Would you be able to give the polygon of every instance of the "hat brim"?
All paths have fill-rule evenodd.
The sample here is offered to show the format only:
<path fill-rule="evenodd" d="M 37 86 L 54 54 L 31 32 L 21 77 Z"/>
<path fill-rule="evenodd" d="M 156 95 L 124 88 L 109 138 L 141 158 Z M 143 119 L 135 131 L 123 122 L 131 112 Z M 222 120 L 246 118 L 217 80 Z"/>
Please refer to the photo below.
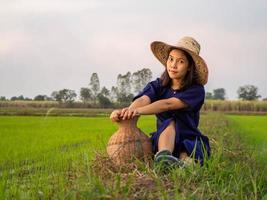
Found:
<path fill-rule="evenodd" d="M 179 46 L 170 45 L 160 41 L 155 41 L 151 43 L 151 49 L 155 57 L 166 67 L 169 54 L 172 49 L 179 49 L 185 51 L 190 54 L 195 63 L 196 71 L 198 75 L 198 80 L 199 84 L 204 85 L 207 83 L 208 79 L 208 69 L 207 65 L 205 61 L 202 57 L 186 48 Z"/>

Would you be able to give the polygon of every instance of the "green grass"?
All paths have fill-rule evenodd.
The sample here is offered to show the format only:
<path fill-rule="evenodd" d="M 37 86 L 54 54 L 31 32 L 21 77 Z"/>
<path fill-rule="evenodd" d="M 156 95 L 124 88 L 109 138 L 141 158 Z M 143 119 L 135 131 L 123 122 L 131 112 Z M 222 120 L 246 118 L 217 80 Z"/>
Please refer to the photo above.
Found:
<path fill-rule="evenodd" d="M 232 122 L 227 120 L 224 115 L 218 114 L 202 115 L 200 128 L 203 133 L 209 136 L 212 149 L 212 156 L 203 167 L 193 166 L 187 169 L 176 169 L 167 174 L 156 173 L 151 166 L 135 161 L 129 168 L 114 169 L 105 154 L 105 147 L 110 136 L 117 130 L 117 126 L 105 117 L 86 118 L 70 117 L 0 117 L 0 199 L 134 199 L 260 199 L 266 194 L 267 182 L 265 174 L 267 173 L 265 165 L 258 163 L 255 156 L 251 152 L 249 146 L 242 141 L 241 133 L 235 134 L 236 129 L 229 126 Z M 147 115 L 139 120 L 139 126 L 146 134 L 155 130 L 155 118 Z M 96 151 L 101 153 L 95 157 Z"/>
<path fill-rule="evenodd" d="M 263 163 L 264 161 L 266 165 L 267 163 L 266 154 L 267 156 L 267 116 L 244 116 L 232 115 L 228 115 L 227 118 L 230 119 L 231 123 L 231 127 L 235 130 L 236 133 L 240 133 L 238 134 L 245 139 L 243 140 L 246 141 L 253 150 L 252 150 Z"/>
<path fill-rule="evenodd" d="M 105 118 L 91 118 L 49 117 L 45 118 L 39 117 L 0 117 L 0 124 L 1 130 L 0 135 L 1 139 L 0 144 L 1 149 L 0 152 L 0 162 L 11 160 L 19 160 L 27 158 L 38 157 L 40 155 L 44 155 L 55 150 L 65 151 L 72 148 L 75 149 L 82 146 L 92 149 L 97 148 L 103 148 L 108 136 L 116 129 L 115 125 L 110 123 L 109 119 Z"/>
<path fill-rule="evenodd" d="M 239 128 L 242 133 L 245 134 L 256 143 L 263 142 L 267 142 L 267 128 L 266 130 L 267 122 L 267 116 L 243 116 L 231 115 L 226 116 L 232 121 L 237 128 Z"/>

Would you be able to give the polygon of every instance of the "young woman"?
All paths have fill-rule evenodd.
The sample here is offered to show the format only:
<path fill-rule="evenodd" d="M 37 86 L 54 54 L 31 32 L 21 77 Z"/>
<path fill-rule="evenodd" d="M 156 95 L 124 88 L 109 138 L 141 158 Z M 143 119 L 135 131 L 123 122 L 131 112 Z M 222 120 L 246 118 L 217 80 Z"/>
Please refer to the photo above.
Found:
<path fill-rule="evenodd" d="M 157 118 L 157 131 L 151 134 L 152 145 L 156 163 L 163 162 L 167 164 L 175 164 L 181 166 L 188 161 L 193 159 L 203 165 L 204 158 L 210 155 L 209 139 L 200 132 L 198 128 L 199 122 L 199 112 L 204 102 L 205 94 L 204 86 L 207 82 L 208 76 L 208 69 L 204 60 L 199 56 L 200 46 L 198 42 L 191 37 L 184 37 L 175 45 L 170 45 L 162 42 L 156 41 L 151 44 L 151 49 L 156 58 L 163 64 L 165 69 L 161 77 L 147 84 L 143 90 L 138 95 L 134 97 L 132 104 L 128 107 L 120 110 L 114 110 L 109 117 L 114 121 L 129 119 L 137 116 L 155 114 Z"/>

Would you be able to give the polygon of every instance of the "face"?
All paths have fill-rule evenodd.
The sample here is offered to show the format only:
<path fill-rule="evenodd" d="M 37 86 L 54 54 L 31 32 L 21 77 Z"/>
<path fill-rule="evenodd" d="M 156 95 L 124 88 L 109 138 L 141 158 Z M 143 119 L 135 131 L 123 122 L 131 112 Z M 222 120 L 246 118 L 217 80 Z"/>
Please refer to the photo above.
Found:
<path fill-rule="evenodd" d="M 188 60 L 186 57 L 186 56 L 182 50 L 177 49 L 173 49 L 169 54 L 169 56 L 167 62 L 167 71 L 171 79 L 176 79 L 183 80 L 186 74 L 189 69 L 188 64 L 189 66 Z"/>

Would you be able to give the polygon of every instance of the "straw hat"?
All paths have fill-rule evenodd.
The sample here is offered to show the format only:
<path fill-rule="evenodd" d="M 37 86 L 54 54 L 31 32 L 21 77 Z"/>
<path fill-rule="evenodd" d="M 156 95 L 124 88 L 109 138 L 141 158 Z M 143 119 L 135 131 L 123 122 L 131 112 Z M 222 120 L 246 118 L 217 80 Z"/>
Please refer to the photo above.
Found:
<path fill-rule="evenodd" d="M 208 69 L 207 65 L 204 60 L 204 59 L 199 56 L 200 49 L 200 45 L 194 38 L 186 36 L 179 40 L 176 45 L 170 45 L 160 41 L 155 41 L 151 43 L 151 49 L 156 58 L 166 67 L 167 61 L 170 51 L 170 50 L 174 49 L 178 49 L 183 50 L 189 53 L 194 61 L 195 63 L 196 68 L 196 72 L 198 75 L 198 80 L 197 80 L 199 84 L 204 85 L 207 83 L 208 79 Z"/>

